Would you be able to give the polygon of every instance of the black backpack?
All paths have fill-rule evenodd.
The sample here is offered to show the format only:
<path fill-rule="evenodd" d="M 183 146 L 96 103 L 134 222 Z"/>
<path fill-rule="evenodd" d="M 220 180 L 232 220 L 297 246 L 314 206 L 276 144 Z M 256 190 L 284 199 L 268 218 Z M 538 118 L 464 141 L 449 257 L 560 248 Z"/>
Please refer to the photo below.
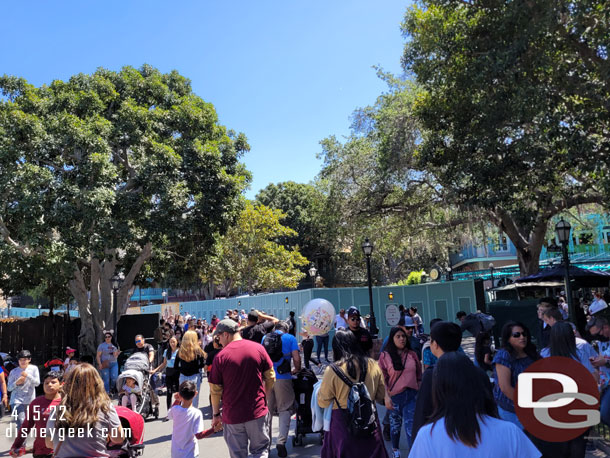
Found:
<path fill-rule="evenodd" d="M 364 382 L 366 375 L 366 367 L 361 370 L 360 379 L 358 382 L 354 383 L 334 364 L 329 365 L 337 375 L 350 389 L 347 400 L 346 419 L 347 424 L 350 435 L 363 438 L 372 436 L 378 428 L 378 423 L 375 405 Z M 340 408 L 339 402 L 335 400 Z"/>
<path fill-rule="evenodd" d="M 284 356 L 282 350 L 282 335 L 275 332 L 273 332 L 266 335 L 263 342 L 263 346 L 269 355 L 271 360 L 275 363 L 279 361 Z"/>

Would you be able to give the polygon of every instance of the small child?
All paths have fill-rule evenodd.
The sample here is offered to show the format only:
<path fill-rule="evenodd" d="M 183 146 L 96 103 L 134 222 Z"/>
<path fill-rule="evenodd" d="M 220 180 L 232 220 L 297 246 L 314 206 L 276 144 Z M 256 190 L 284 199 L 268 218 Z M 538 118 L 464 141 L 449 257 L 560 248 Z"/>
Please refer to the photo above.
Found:
<path fill-rule="evenodd" d="M 121 405 L 126 408 L 130 403 L 132 411 L 137 411 L 137 399 L 141 392 L 141 388 L 137 384 L 136 380 L 131 377 L 126 377 L 125 382 L 122 388 L 121 392 L 122 396 L 121 401 Z"/>
<path fill-rule="evenodd" d="M 204 429 L 203 417 L 200 410 L 192 407 L 193 398 L 197 395 L 196 385 L 190 381 L 185 381 L 179 385 L 179 391 L 176 395 L 176 399 L 181 403 L 173 405 L 168 413 L 168 418 L 174 421 L 172 437 L 171 454 L 171 458 L 193 458 L 199 456 L 199 449 L 196 435 L 201 435 Z"/>
<path fill-rule="evenodd" d="M 13 413 L 16 418 L 16 425 L 18 430 L 26 419 L 26 415 L 29 404 L 35 399 L 35 389 L 40 383 L 40 377 L 38 367 L 30 364 L 31 360 L 31 353 L 27 350 L 22 350 L 17 354 L 19 366 L 13 369 L 9 375 L 7 390 L 11 392 L 10 403 Z"/>
<path fill-rule="evenodd" d="M 50 415 L 59 416 L 58 406 L 61 400 L 60 390 L 62 385 L 62 375 L 60 371 L 50 371 L 45 376 L 43 380 L 44 395 L 35 398 L 29 405 L 25 421 L 23 422 L 9 453 L 12 456 L 21 456 L 26 453 L 24 445 L 27 435 L 31 434 L 29 430 L 34 429 L 34 439 L 33 453 L 35 457 L 46 458 L 51 458 L 53 455 L 53 450 L 46 447 L 44 435 L 41 433 L 45 428 Z"/>

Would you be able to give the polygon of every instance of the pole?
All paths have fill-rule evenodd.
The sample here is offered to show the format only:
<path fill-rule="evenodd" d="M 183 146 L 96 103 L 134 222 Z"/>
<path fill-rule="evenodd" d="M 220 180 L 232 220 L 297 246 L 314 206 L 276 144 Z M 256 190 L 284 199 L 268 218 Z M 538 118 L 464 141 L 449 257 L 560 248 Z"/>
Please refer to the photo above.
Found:
<path fill-rule="evenodd" d="M 490 267 L 491 285 L 492 290 L 494 287 L 494 267 Z"/>
<path fill-rule="evenodd" d="M 565 285 L 566 299 L 568 304 L 569 316 L 572 321 L 576 319 L 573 301 L 572 296 L 570 280 L 569 271 L 570 263 L 569 259 L 567 242 L 562 242 L 563 259 L 563 263 L 565 268 L 565 275 L 564 279 Z"/>
<path fill-rule="evenodd" d="M 311 276 L 312 284 L 312 289 L 315 289 L 315 275 L 313 276 Z"/>
<path fill-rule="evenodd" d="M 113 287 L 113 312 L 114 330 L 114 334 L 116 342 L 118 342 L 118 329 L 117 331 L 118 320 L 117 301 L 118 303 L 117 296 L 117 289 Z"/>
<path fill-rule="evenodd" d="M 376 326 L 376 319 L 374 311 L 373 300 L 372 286 L 371 271 L 370 260 L 370 256 L 367 256 L 367 274 L 368 280 L 369 302 L 371 314 L 370 312 L 370 331 L 373 338 L 377 338 L 378 330 Z"/>

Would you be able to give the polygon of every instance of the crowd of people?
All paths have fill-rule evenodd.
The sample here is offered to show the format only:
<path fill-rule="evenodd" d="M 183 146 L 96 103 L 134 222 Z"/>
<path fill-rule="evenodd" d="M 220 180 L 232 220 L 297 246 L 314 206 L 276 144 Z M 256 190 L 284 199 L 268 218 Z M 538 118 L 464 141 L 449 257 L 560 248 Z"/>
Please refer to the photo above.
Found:
<path fill-rule="evenodd" d="M 221 429 L 231 458 L 252 456 L 269 457 L 272 441 L 272 417 L 278 416 L 277 456 L 285 457 L 295 401 L 293 378 L 312 363 L 319 367 L 323 353 L 327 364 L 314 402 L 330 414 L 321 452 L 323 458 L 362 456 L 387 457 L 385 442 L 390 440 L 393 458 L 400 458 L 400 437 L 403 430 L 412 457 L 455 456 L 584 457 L 589 432 L 569 441 L 549 444 L 526 433 L 516 414 L 513 399 L 518 376 L 540 357 L 561 356 L 576 360 L 589 370 L 600 386 L 602 422 L 610 424 L 610 324 L 598 312 L 605 309 L 601 304 L 586 326 L 587 335 L 597 340 L 597 351 L 566 318 L 562 304 L 550 296 L 540 300 L 537 308 L 539 323 L 533 334 L 522 322 L 510 321 L 501 326 L 500 347 L 494 350 L 489 315 L 458 312 L 455 323 L 436 318 L 429 321 L 429 335 L 416 308 L 400 307 L 400 320 L 385 339 L 378 354 L 373 354 L 374 341 L 357 307 L 341 309 L 335 319 L 335 337 L 316 336 L 317 358 L 313 358 L 314 339 L 304 331 L 299 346 L 294 311 L 284 321 L 260 311 L 228 310 L 222 320 L 215 316 L 209 321 L 182 314 L 163 319 L 154 334 L 157 350 L 140 335 L 135 335 L 133 353 L 142 353 L 150 366 L 152 406 L 158 410 L 159 399 L 155 388 L 165 385 L 167 414 L 163 421 L 173 421 L 172 457 L 199 456 L 198 440 Z M 136 377 L 124 377 L 117 388 L 120 351 L 111 332 L 106 332 L 95 357 L 96 367 L 75 356 L 75 350 L 68 347 L 62 371 L 52 370 L 41 377 L 27 349 L 18 354 L 19 366 L 11 371 L 2 394 L 10 393 L 10 404 L 18 431 L 41 430 L 67 431 L 71 428 L 93 427 L 94 435 L 85 440 L 58 433 L 33 441 L 34 455 L 40 457 L 103 456 L 108 443 L 121 443 L 125 439 L 114 403 L 135 410 L 143 391 Z M 199 396 L 205 377 L 209 386 L 212 427 L 204 432 Z M 464 330 L 475 336 L 474 362 L 465 355 L 461 345 Z M 19 433 L 10 454 L 18 457 L 25 449 L 26 436 Z M 377 405 L 386 406 L 386 416 L 382 419 L 377 416 Z M 36 399 L 35 388 L 43 381 L 44 394 Z M 31 409 L 45 413 L 32 421 Z M 52 413 L 62 408 L 61 419 Z M 0 372 L 0 389 L 5 377 Z"/>

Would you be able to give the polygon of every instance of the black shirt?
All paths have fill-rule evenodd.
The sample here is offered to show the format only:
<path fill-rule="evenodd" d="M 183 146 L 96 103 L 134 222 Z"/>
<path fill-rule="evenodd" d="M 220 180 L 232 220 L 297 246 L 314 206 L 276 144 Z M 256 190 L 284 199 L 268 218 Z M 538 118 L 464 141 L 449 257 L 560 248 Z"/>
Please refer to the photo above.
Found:
<path fill-rule="evenodd" d="M 358 329 L 355 331 L 350 328 L 350 330 L 356 337 L 364 353 L 368 355 L 368 352 L 373 348 L 373 342 L 372 337 L 368 330 L 359 326 Z"/>
<path fill-rule="evenodd" d="M 247 326 L 241 330 L 242 338 L 253 341 L 260 344 L 264 336 L 273 330 L 275 325 L 272 321 L 265 321 L 265 322 Z"/>
<path fill-rule="evenodd" d="M 207 366 L 211 366 L 213 362 L 214 358 L 222 349 L 223 348 L 215 348 L 214 346 L 214 342 L 212 341 L 205 346 L 204 351 L 207 355 L 207 359 L 206 359 L 205 363 Z"/>
<path fill-rule="evenodd" d="M 199 369 L 204 368 L 205 362 L 203 356 L 196 356 L 195 359 L 189 362 L 183 360 L 178 356 L 176 355 L 175 366 L 179 373 L 186 376 L 191 376 L 199 373 Z"/>

